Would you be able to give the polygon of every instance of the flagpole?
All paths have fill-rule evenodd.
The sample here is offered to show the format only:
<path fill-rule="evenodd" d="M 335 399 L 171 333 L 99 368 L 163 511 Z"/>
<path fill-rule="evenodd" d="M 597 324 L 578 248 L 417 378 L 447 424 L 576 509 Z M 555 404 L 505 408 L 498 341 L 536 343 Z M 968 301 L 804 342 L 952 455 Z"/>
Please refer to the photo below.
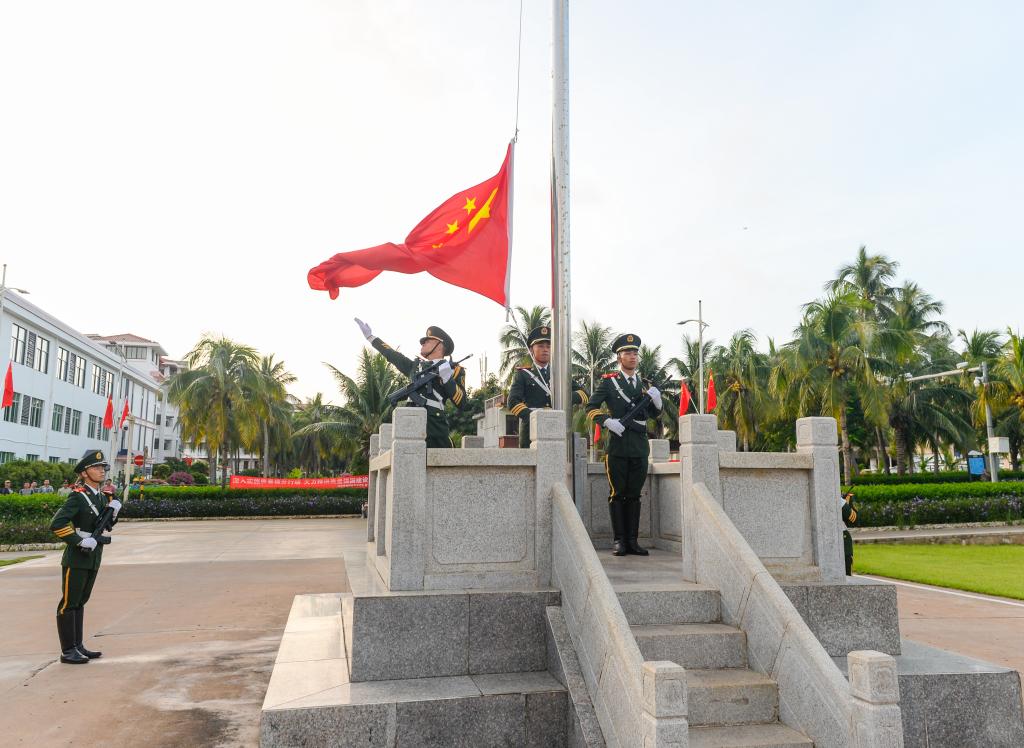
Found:
<path fill-rule="evenodd" d="M 698 300 L 698 340 L 699 370 L 700 386 L 699 390 L 700 398 L 700 406 L 699 413 L 704 414 L 705 399 L 704 380 L 703 336 L 703 331 L 704 325 L 702 315 L 702 300 Z"/>
<path fill-rule="evenodd" d="M 566 432 L 570 448 L 572 443 L 570 367 L 571 341 L 570 234 L 569 212 L 570 202 L 569 163 L 569 60 L 568 37 L 569 17 L 568 0 L 553 0 L 553 107 L 552 130 L 552 189 L 551 193 L 552 225 L 552 314 L 553 318 L 552 385 L 552 406 L 566 413 Z"/>

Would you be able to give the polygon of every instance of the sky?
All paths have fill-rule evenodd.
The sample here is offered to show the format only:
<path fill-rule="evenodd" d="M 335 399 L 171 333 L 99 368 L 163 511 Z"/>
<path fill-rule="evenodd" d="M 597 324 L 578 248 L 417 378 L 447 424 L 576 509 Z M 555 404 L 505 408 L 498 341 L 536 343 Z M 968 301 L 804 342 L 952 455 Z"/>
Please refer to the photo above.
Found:
<path fill-rule="evenodd" d="M 8 264 L 8 284 L 29 289 L 29 300 L 83 333 L 133 333 L 161 342 L 171 357 L 182 357 L 204 333 L 223 335 L 281 359 L 298 378 L 293 394 L 340 399 L 324 361 L 352 374 L 363 340 L 352 318 L 359 315 L 384 340 L 411 353 L 428 324 L 449 331 L 476 387 L 483 357 L 497 370 L 505 311 L 492 301 L 424 275 L 387 274 L 334 300 L 307 287 L 306 271 L 335 253 L 398 240 L 446 198 L 496 173 L 515 129 L 519 1 L 262 0 L 0 2 L 0 261 Z M 744 327 L 782 343 L 790 337 L 801 310 L 861 245 L 900 262 L 900 273 L 942 301 L 951 328 L 1021 328 L 1024 249 L 1021 234 L 1024 110 L 1019 81 L 1024 67 L 1024 4 L 1017 2 L 591 2 L 570 6 L 572 315 L 660 344 L 665 358 L 681 354 L 679 320 L 696 316 L 698 298 L 718 342 Z M 528 307 L 550 302 L 551 2 L 524 0 L 510 302 Z"/>

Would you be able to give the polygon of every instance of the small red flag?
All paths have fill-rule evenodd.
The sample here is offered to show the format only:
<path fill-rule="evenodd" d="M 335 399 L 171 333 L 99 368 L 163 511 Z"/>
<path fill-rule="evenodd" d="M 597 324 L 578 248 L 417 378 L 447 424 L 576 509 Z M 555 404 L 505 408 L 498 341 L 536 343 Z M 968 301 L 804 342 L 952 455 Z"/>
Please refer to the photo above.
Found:
<path fill-rule="evenodd" d="M 8 369 L 5 376 L 5 380 L 2 401 L 2 408 L 6 408 L 13 405 L 13 399 L 14 391 L 13 380 L 12 363 L 9 363 Z"/>
<path fill-rule="evenodd" d="M 717 404 L 716 390 L 713 375 L 713 371 L 709 375 L 707 394 L 707 406 L 706 410 L 709 412 L 714 410 Z"/>
<path fill-rule="evenodd" d="M 688 386 L 684 381 L 681 386 L 680 395 L 679 414 L 680 418 L 688 413 L 690 405 L 690 394 Z"/>
<path fill-rule="evenodd" d="M 129 414 L 129 408 L 128 399 L 126 396 L 125 400 L 124 405 L 120 419 L 119 426 L 117 427 L 122 428 L 126 419 L 128 418 Z"/>
<path fill-rule="evenodd" d="M 502 167 L 495 176 L 448 199 L 421 221 L 409 234 L 403 244 L 386 243 L 375 247 L 336 254 L 307 273 L 309 288 L 328 291 L 331 299 L 337 299 L 338 289 L 363 286 L 385 270 L 409 274 L 426 272 L 443 281 L 476 292 L 507 307 L 508 298 L 512 163 L 514 143 L 510 143 Z"/>
<path fill-rule="evenodd" d="M 600 424 L 595 423 L 594 428 L 594 442 L 595 446 L 600 440 L 601 436 L 601 429 Z"/>
<path fill-rule="evenodd" d="M 108 401 L 102 425 L 104 429 L 113 429 L 113 419 L 114 415 L 112 399 L 112 395 L 108 395 Z"/>

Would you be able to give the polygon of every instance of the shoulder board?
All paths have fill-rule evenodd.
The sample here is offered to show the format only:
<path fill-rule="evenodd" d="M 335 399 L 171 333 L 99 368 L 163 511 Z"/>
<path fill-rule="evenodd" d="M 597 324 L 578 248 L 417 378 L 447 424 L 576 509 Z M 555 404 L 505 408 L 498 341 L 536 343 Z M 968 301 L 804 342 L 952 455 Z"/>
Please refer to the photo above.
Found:
<path fill-rule="evenodd" d="M 615 378 L 618 374 L 618 372 L 610 372 L 603 375 L 602 374 L 602 378 L 605 379 Z"/>

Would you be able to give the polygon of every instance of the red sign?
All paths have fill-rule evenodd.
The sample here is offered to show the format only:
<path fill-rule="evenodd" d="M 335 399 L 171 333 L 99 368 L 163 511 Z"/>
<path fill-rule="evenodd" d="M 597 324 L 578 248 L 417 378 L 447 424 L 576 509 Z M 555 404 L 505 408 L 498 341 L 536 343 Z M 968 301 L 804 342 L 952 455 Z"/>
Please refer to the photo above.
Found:
<path fill-rule="evenodd" d="M 145 461 L 145 455 L 139 454 L 134 457 L 133 461 L 135 465 L 140 467 L 144 465 Z"/>
<path fill-rule="evenodd" d="M 351 475 L 332 478 L 298 479 L 253 477 L 232 475 L 229 480 L 229 488 L 364 488 L 368 488 L 368 475 Z"/>
<path fill-rule="evenodd" d="M 186 466 L 191 466 L 193 462 L 193 458 L 189 457 L 184 457 L 184 462 Z"/>

